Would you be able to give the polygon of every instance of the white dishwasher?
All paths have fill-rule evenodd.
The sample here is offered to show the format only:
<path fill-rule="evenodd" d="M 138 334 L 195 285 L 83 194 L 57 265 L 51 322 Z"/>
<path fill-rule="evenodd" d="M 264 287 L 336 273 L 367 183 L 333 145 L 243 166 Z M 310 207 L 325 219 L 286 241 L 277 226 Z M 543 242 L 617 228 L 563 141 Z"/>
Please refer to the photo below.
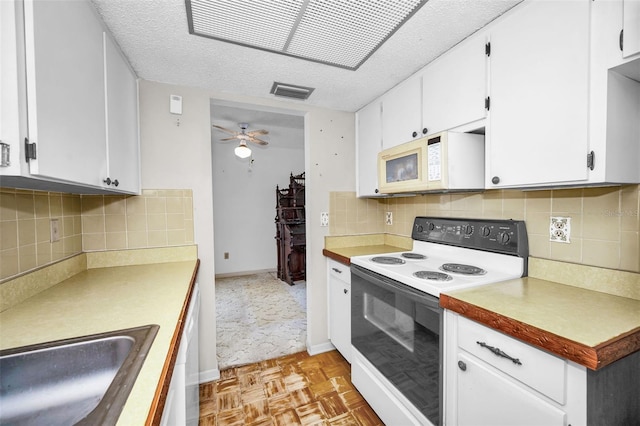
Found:
<path fill-rule="evenodd" d="M 165 426 L 182 425 L 198 425 L 199 415 L 199 387 L 198 326 L 200 303 L 199 285 L 195 283 L 184 327 L 181 341 L 162 417 L 161 424 Z"/>

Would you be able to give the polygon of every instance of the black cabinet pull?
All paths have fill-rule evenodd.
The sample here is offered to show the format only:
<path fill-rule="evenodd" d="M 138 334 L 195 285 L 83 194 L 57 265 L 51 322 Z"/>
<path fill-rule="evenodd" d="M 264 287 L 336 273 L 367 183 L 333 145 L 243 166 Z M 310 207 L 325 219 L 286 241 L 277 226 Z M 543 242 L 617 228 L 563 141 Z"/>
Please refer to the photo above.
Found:
<path fill-rule="evenodd" d="M 498 184 L 500 182 L 500 178 L 498 176 L 494 176 L 491 181 L 494 184 Z"/>
<path fill-rule="evenodd" d="M 487 345 L 485 342 L 481 342 L 477 341 L 476 343 L 482 347 L 486 348 L 496 355 L 502 357 L 506 358 L 510 360 L 515 364 L 520 365 L 522 365 L 522 362 L 518 359 L 510 356 L 498 348 Z"/>
<path fill-rule="evenodd" d="M 412 134 L 412 138 L 413 136 L 415 138 L 418 134 L 415 130 Z"/>
<path fill-rule="evenodd" d="M 458 361 L 458 366 L 462 371 L 466 371 L 467 368 L 466 363 L 465 363 L 462 361 Z"/>
<path fill-rule="evenodd" d="M 347 289 L 343 289 L 345 295 L 346 293 L 347 295 L 348 291 Z"/>
<path fill-rule="evenodd" d="M 341 270 L 337 268 L 334 267 L 331 269 L 337 273 L 342 273 L 342 270 Z"/>
<path fill-rule="evenodd" d="M 429 129 L 425 127 L 425 128 L 422 129 L 422 134 L 427 134 L 428 130 Z"/>
<path fill-rule="evenodd" d="M 623 34 L 624 30 L 623 28 L 620 32 L 619 37 L 619 47 L 621 51 L 623 51 L 624 39 Z"/>

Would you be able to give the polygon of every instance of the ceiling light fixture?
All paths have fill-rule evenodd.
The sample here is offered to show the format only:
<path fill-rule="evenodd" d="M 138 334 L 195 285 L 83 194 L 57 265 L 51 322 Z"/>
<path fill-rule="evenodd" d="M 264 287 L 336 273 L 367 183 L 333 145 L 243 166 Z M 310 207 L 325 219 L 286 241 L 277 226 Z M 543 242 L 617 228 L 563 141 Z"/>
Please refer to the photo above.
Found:
<path fill-rule="evenodd" d="M 363 63 L 417 11 L 425 4 L 428 0 L 351 0 L 347 1 L 307 0 L 264 1 L 226 0 L 185 0 L 189 33 L 196 35 L 347 69 L 356 70 Z"/>
<path fill-rule="evenodd" d="M 235 148 L 234 152 L 236 156 L 243 159 L 249 157 L 252 153 L 251 149 L 247 146 L 246 141 L 242 140 L 239 145 L 239 146 Z"/>

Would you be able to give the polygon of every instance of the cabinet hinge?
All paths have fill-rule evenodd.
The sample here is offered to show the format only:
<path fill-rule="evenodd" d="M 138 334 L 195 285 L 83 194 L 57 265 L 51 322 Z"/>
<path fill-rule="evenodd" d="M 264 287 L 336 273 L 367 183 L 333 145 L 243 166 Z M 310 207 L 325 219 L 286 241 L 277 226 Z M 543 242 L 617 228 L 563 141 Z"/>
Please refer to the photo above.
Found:
<path fill-rule="evenodd" d="M 591 152 L 587 154 L 587 166 L 590 170 L 594 170 L 595 164 L 595 155 L 594 151 L 591 151 Z"/>
<path fill-rule="evenodd" d="M 491 43 L 489 42 L 485 44 L 485 55 L 489 57 L 491 53 Z"/>
<path fill-rule="evenodd" d="M 490 110 L 490 97 L 486 97 L 485 100 L 485 108 L 486 110 Z"/>
<path fill-rule="evenodd" d="M 29 142 L 28 138 L 25 138 L 25 158 L 28 163 L 31 159 L 35 160 L 36 158 L 36 143 L 29 143 Z"/>

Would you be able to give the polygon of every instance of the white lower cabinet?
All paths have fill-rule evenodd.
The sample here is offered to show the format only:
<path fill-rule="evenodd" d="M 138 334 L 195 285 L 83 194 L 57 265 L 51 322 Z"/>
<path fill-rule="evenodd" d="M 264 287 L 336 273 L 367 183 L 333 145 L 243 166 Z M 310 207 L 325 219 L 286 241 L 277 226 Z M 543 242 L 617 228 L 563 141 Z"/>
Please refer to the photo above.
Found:
<path fill-rule="evenodd" d="M 445 425 L 499 426 L 541 426 L 586 425 L 586 369 L 582 367 L 451 312 L 445 310 Z"/>
<path fill-rule="evenodd" d="M 597 370 L 591 370 L 452 312 L 445 309 L 444 376 L 444 424 L 448 426 L 463 425 L 486 426 L 579 426 L 620 425 L 640 424 L 640 405 L 637 398 L 640 393 L 640 351 L 635 352 Z"/>
<path fill-rule="evenodd" d="M 347 361 L 351 363 L 351 286 L 350 267 L 344 264 L 331 259 L 327 258 L 327 274 L 329 286 L 329 333 L 331 342 Z"/>

